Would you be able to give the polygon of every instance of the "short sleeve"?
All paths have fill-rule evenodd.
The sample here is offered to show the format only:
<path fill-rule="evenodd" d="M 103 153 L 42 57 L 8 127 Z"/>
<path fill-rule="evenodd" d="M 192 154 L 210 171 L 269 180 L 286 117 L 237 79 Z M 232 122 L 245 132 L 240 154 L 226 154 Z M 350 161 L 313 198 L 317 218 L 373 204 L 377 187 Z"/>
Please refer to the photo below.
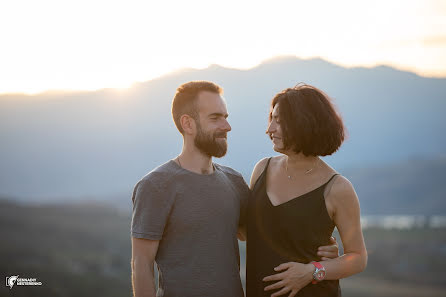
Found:
<path fill-rule="evenodd" d="M 133 205 L 133 209 L 131 227 L 131 233 L 132 237 L 149 239 L 154 240 L 161 240 L 164 230 L 172 205 L 172 200 L 167 191 L 162 191 L 149 180 L 147 179 L 143 179 L 135 186 L 132 197 Z"/>
<path fill-rule="evenodd" d="M 241 176 L 238 184 L 240 196 L 240 212 L 239 227 L 241 228 L 245 228 L 246 226 L 248 201 L 251 194 L 251 192 L 248 186 L 244 180 Z"/>

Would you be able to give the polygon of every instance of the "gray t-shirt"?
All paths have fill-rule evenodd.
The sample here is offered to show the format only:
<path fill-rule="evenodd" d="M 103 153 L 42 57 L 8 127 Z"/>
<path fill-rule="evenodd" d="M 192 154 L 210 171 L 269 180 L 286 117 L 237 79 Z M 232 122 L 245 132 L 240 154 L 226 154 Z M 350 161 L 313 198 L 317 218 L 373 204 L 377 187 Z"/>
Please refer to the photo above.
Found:
<path fill-rule="evenodd" d="M 152 171 L 136 184 L 133 194 L 133 211 L 131 231 L 133 237 L 160 240 L 156 258 L 159 274 L 159 288 L 156 296 L 171 297 L 196 297 L 200 296 L 215 297 L 244 297 L 239 272 L 239 253 L 237 237 L 238 226 L 244 224 L 249 189 L 242 176 L 231 168 L 214 163 L 214 172 L 209 175 L 201 175 L 181 168 L 175 161 L 171 160 Z"/>

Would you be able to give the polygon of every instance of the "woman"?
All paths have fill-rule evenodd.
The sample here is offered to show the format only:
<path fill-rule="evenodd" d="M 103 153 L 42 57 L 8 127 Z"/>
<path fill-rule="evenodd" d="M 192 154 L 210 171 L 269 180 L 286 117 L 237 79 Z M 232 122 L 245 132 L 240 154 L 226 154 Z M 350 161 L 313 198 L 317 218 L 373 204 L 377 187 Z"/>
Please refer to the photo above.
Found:
<path fill-rule="evenodd" d="M 336 112 L 327 95 L 316 88 L 308 85 L 299 85 L 281 92 L 272 99 L 268 133 L 273 143 L 273 149 L 281 155 L 263 159 L 256 164 L 251 177 L 251 188 L 253 192 L 248 208 L 247 253 L 247 297 L 262 296 L 325 296 L 340 296 L 339 279 L 358 273 L 365 269 L 367 261 L 367 254 L 360 224 L 360 211 L 358 199 L 352 184 L 318 157 L 330 155 L 337 151 L 344 139 L 344 126 L 341 118 Z M 334 227 L 338 229 L 344 249 L 344 255 L 335 259 L 319 258 L 317 247 L 329 244 Z"/>

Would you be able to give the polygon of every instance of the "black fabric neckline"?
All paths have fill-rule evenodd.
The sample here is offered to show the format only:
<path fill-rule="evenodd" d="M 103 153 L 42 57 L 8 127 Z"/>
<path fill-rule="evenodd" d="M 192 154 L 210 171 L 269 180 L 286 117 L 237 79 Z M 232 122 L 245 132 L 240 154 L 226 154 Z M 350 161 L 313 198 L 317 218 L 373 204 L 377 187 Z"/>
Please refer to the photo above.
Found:
<path fill-rule="evenodd" d="M 293 201 L 298 200 L 303 197 L 308 195 L 318 190 L 324 186 L 328 183 L 328 181 L 322 185 L 310 191 L 295 197 L 291 198 L 291 199 L 277 205 L 275 205 L 272 203 L 267 191 L 266 184 L 266 176 L 265 179 L 265 193 L 267 198 L 270 205 L 274 207 L 278 207 Z"/>
<path fill-rule="evenodd" d="M 292 198 L 282 203 L 275 205 L 272 202 L 268 194 L 267 189 L 267 180 L 266 178 L 267 174 L 267 170 L 269 166 L 270 160 L 271 162 L 272 157 L 270 157 L 264 170 L 261 177 L 257 180 L 264 179 L 265 194 L 269 203 L 272 207 L 278 207 L 298 199 L 299 198 L 306 196 L 320 189 L 325 186 L 332 180 L 334 176 L 339 175 L 338 173 L 333 174 L 328 180 L 328 181 L 314 189 L 309 191 L 305 193 Z"/>

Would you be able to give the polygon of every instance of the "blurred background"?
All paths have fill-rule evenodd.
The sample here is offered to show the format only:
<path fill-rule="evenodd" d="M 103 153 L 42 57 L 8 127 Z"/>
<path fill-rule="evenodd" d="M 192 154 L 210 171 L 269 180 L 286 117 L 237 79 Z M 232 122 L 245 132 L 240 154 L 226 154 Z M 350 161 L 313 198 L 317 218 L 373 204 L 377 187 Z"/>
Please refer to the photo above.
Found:
<path fill-rule="evenodd" d="M 0 296 L 131 296 L 130 245 L 131 193 L 137 181 L 155 167 L 178 155 L 182 142 L 171 118 L 170 107 L 176 88 L 182 83 L 192 80 L 209 80 L 223 86 L 232 130 L 228 135 L 228 155 L 215 161 L 230 166 L 242 173 L 248 182 L 253 165 L 261 158 L 275 154 L 266 133 L 270 99 L 278 92 L 301 82 L 314 85 L 332 97 L 346 124 L 349 136 L 338 153 L 323 159 L 352 181 L 360 199 L 363 231 L 369 255 L 368 267 L 362 274 L 340 281 L 344 296 L 444 296 L 446 276 L 442 269 L 446 264 L 446 98 L 446 2 L 440 0 L 386 1 L 278 1 L 274 3 L 258 1 L 164 1 L 0 1 L 0 198 L 0 273 L 5 277 L 37 278 L 42 286 L 0 286 Z M 242 262 L 246 246 L 240 242 Z M 245 273 L 243 264 L 241 271 L 243 282 Z"/>

